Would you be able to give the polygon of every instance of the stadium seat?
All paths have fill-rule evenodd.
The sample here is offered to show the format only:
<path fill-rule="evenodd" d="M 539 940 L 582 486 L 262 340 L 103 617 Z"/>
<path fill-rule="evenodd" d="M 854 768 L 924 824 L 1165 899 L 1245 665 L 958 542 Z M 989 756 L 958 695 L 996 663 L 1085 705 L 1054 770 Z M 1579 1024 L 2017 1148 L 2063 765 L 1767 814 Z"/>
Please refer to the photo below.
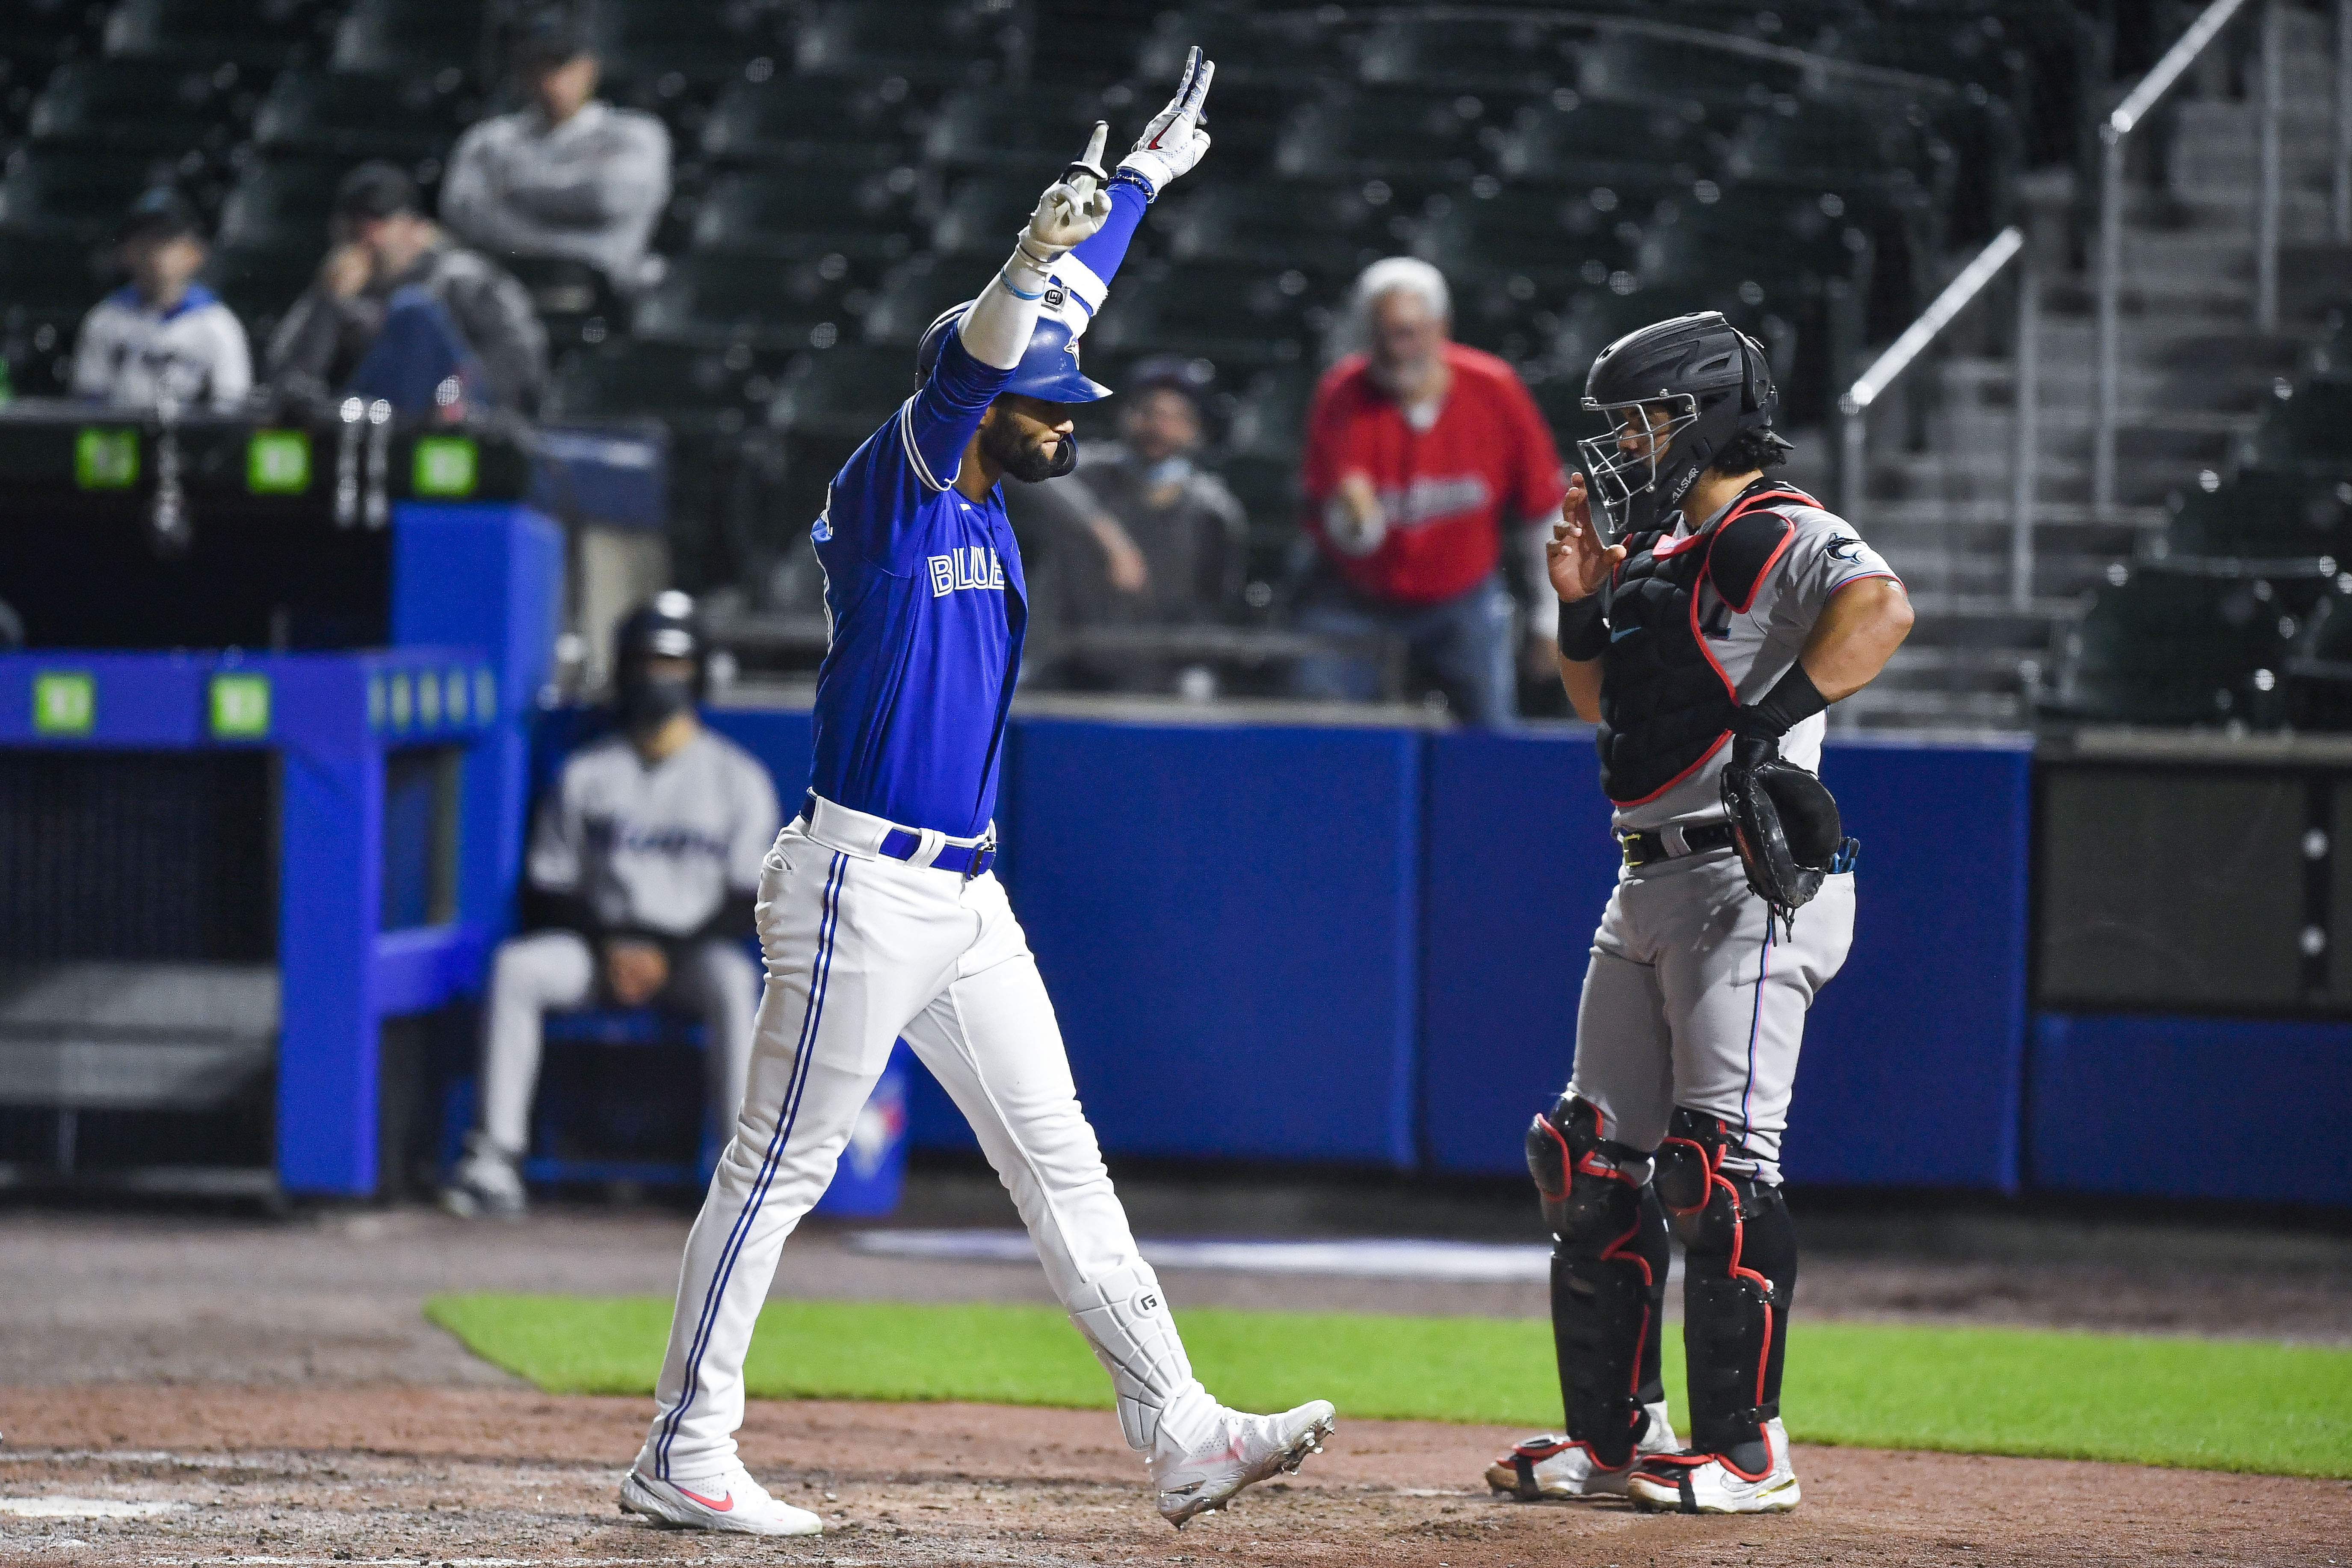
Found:
<path fill-rule="evenodd" d="M 1736 180 L 1764 172 L 1786 180 L 1812 181 L 1828 187 L 1896 184 L 1943 194 L 1948 185 L 1949 149 L 1938 159 L 1927 138 L 1905 120 L 1838 102 L 1787 100 L 1744 115 L 1731 132 L 1723 160 L 1723 170 Z"/>
<path fill-rule="evenodd" d="M 933 117 L 922 148 L 926 163 L 936 168 L 1037 168 L 1053 174 L 1082 151 L 1097 114 L 1055 111 L 1055 106 L 1030 95 L 976 89 L 954 93 L 942 101 Z M 1107 161 L 1116 163 L 1116 153 L 1106 151 Z"/>
<path fill-rule="evenodd" d="M 308 251 L 315 258 L 323 253 L 328 240 L 328 219 L 335 187 L 350 165 L 347 159 L 302 156 L 278 156 L 249 162 L 223 204 L 215 240 L 221 247 L 253 250 Z"/>
<path fill-rule="evenodd" d="M 498 262 L 518 279 L 532 298 L 534 309 L 547 331 L 551 352 L 559 353 L 577 345 L 601 343 L 625 327 L 628 314 L 602 269 L 589 263 L 572 258 L 509 255 L 498 256 Z"/>
<path fill-rule="evenodd" d="M 1415 248 L 1452 276 L 1482 273 L 1525 276 L 1543 292 L 1559 292 L 1580 281 L 1597 285 L 1633 268 L 1643 228 L 1650 217 L 1649 204 L 1612 185 L 1588 190 L 1504 187 L 1492 196 L 1446 200 L 1423 225 Z"/>
<path fill-rule="evenodd" d="M 1192 9 L 1162 13 L 1137 52 L 1135 73 L 1144 93 L 1168 91 L 1180 77 L 1189 47 L 1199 46 L 1218 66 L 1210 110 L 1213 124 L 1220 112 L 1216 96 L 1233 85 L 1265 86 L 1288 93 L 1295 102 L 1302 83 L 1340 75 L 1347 69 L 1347 36 L 1311 11 L 1202 5 Z"/>
<path fill-rule="evenodd" d="M 667 343 L 610 341 L 567 354 L 559 362 L 542 414 L 551 420 L 653 416 L 687 431 L 741 432 L 755 419 L 773 388 L 772 373 L 748 348 L 703 349 Z"/>
<path fill-rule="evenodd" d="M 700 135 L 705 156 L 729 165 L 818 162 L 898 164 L 898 146 L 904 137 L 908 101 L 904 91 L 892 100 L 867 84 L 847 78 L 808 77 L 738 83 L 726 90 L 714 106 Z"/>
<path fill-rule="evenodd" d="M 901 0 L 887 5 L 831 0 L 803 23 L 794 38 L 794 63 L 798 74 L 856 76 L 880 81 L 894 77 L 917 84 L 983 84 L 1003 79 L 1011 13 L 980 0 Z"/>
<path fill-rule="evenodd" d="M 323 234 L 302 246 L 214 247 L 201 276 L 246 327 L 257 364 L 262 360 L 269 338 L 285 313 L 317 277 L 325 247 Z"/>
<path fill-rule="evenodd" d="M 2242 574 L 2204 573 L 2146 564 L 2114 568 L 2085 617 L 2065 636 L 2054 689 L 2042 703 L 2051 715 L 2084 721 L 2162 725 L 2274 724 L 2283 714 L 2282 671 L 2299 626 L 2268 579 Z"/>
<path fill-rule="evenodd" d="M 1181 260 L 1250 261 L 1280 267 L 1297 266 L 1325 272 L 1350 272 L 1382 256 L 1401 252 L 1412 231 L 1386 184 L 1379 182 L 1213 183 L 1174 197 L 1154 216 L 1154 226 L 1167 237 L 1171 255 Z M 1365 195 L 1367 183 L 1384 199 L 1375 204 Z"/>
<path fill-rule="evenodd" d="M 1575 57 L 1563 47 L 1563 34 L 1524 14 L 1516 19 L 1405 18 L 1382 21 L 1362 38 L 1356 58 L 1359 79 L 1371 85 L 1401 84 L 1429 89 L 1543 93 L 1577 77 Z"/>
<path fill-rule="evenodd" d="M 2252 460 L 2265 468 L 2316 477 L 2352 479 L 2352 378 L 2327 376 L 2279 385 L 2265 410 L 2251 444 Z"/>
<path fill-rule="evenodd" d="M 887 416 L 916 389 L 913 361 L 903 347 L 894 344 L 856 343 L 801 356 L 782 377 L 767 414 L 771 427 L 797 436 L 847 439 L 853 446 L 874 431 Z"/>
<path fill-rule="evenodd" d="M 931 225 L 929 248 L 936 254 L 983 257 L 1001 260 L 1047 184 L 1059 174 L 1059 166 L 1048 159 L 1022 171 L 972 174 L 959 182 Z"/>
<path fill-rule="evenodd" d="M 827 347 L 856 331 L 858 308 L 867 304 L 871 290 L 845 257 L 835 254 L 810 261 L 751 263 L 724 255 L 691 255 L 672 260 L 661 282 L 636 306 L 633 331 L 645 341 L 709 347 L 741 342 L 761 352 Z"/>
<path fill-rule="evenodd" d="M 9 235 L 0 246 L 0 354 L 5 354 L 14 392 L 20 396 L 64 395 L 68 385 L 69 357 L 81 318 L 104 291 L 109 279 L 97 266 L 91 250 L 71 239 L 41 241 Z"/>
<path fill-rule="evenodd" d="M 267 152 L 330 155 L 352 160 L 383 156 L 404 163 L 446 156 L 471 105 L 438 90 L 428 76 L 351 71 L 289 70 L 278 75 L 255 114 L 254 142 Z"/>
<path fill-rule="evenodd" d="M 1392 182 L 1417 180 L 1466 181 L 1492 160 L 1492 144 L 1498 143 L 1517 103 L 1491 95 L 1430 93 L 1416 88 L 1363 88 L 1302 104 L 1286 121 L 1273 152 L 1274 172 L 1286 178 L 1327 177 L 1337 173 L 1377 176 Z"/>
<path fill-rule="evenodd" d="M 1307 418 L 1318 374 L 1311 363 L 1276 366 L 1256 373 L 1237 397 L 1227 444 L 1233 454 L 1295 460 L 1303 444 Z"/>
<path fill-rule="evenodd" d="M 190 153 L 218 160 L 236 138 L 233 101 L 236 70 L 187 60 L 115 58 L 71 62 L 58 68 L 33 105 L 28 130 L 35 142 L 115 148 L 175 163 Z"/>
<path fill-rule="evenodd" d="M 815 167 L 729 175 L 703 199 L 694 223 L 692 241 L 695 249 L 810 259 L 836 252 L 854 258 L 899 258 L 913 251 L 915 171 L 905 167 L 880 173 Z"/>
<path fill-rule="evenodd" d="M 1317 301 L 1334 298 L 1345 285 L 1294 268 L 1279 268 L 1259 264 L 1194 261 L 1177 266 L 1133 264 L 1121 275 L 1118 293 L 1090 329 L 1088 342 L 1111 353 L 1173 353 L 1206 359 L 1229 373 L 1242 367 L 1311 359 L 1327 319 L 1308 317 Z"/>
<path fill-rule="evenodd" d="M 1760 56 L 1730 44 L 1708 46 L 1683 37 L 1669 37 L 1601 25 L 1593 37 L 1576 46 L 1579 71 L 1574 85 L 1586 96 L 1675 100 L 1695 100 L 1706 104 L 1743 103 L 1769 104 L 1775 97 L 1799 95 L 1809 87 L 1807 68 L 1780 57 Z"/>
<path fill-rule="evenodd" d="M 2171 518 L 2158 546 L 2162 558 L 2217 558 L 2278 563 L 2325 557 L 2352 564 L 2352 483 L 2261 469 L 2248 469 L 2210 491 L 2199 489 L 2171 498 Z"/>
<path fill-rule="evenodd" d="M 143 190 L 171 175 L 169 167 L 133 153 L 34 146 L 20 148 L 9 156 L 0 181 L 0 232 L 14 241 L 19 237 L 70 241 L 93 247 L 109 242 L 126 206 Z"/>
<path fill-rule="evenodd" d="M 487 0 L 358 0 L 337 29 L 331 64 L 337 69 L 436 76 L 447 70 L 485 80 L 498 74 L 491 49 Z"/>
<path fill-rule="evenodd" d="M 293 62 L 317 37 L 316 12 L 284 0 L 121 0 L 109 16 L 103 37 L 104 49 L 110 56 L 170 57 L 195 60 L 233 63 L 266 73 Z"/>
<path fill-rule="evenodd" d="M 973 297 L 992 275 L 988 268 L 957 257 L 938 258 L 919 256 L 893 270 L 881 286 L 863 323 L 863 335 L 868 342 L 900 345 L 910 352 L 940 311 Z"/>
<path fill-rule="evenodd" d="M 641 101 L 675 99 L 690 87 L 709 87 L 740 79 L 751 59 L 775 57 L 783 40 L 753 19 L 764 16 L 759 8 L 705 4 L 681 5 L 671 0 L 599 0 L 590 14 L 591 44 L 616 96 Z"/>
<path fill-rule="evenodd" d="M 1500 172 L 1512 178 L 1592 186 L 1633 174 L 1685 170 L 1685 184 L 1713 168 L 1716 153 L 1704 142 L 1704 108 L 1690 100 L 1589 98 L 1563 88 L 1519 113 L 1499 146 L 1496 160 Z"/>
<path fill-rule="evenodd" d="M 2352 730 L 2352 575 L 2339 575 L 2328 584 L 2304 615 L 2305 629 L 2295 639 L 2286 660 L 2286 720 L 2294 729 L 2339 732 Z"/>

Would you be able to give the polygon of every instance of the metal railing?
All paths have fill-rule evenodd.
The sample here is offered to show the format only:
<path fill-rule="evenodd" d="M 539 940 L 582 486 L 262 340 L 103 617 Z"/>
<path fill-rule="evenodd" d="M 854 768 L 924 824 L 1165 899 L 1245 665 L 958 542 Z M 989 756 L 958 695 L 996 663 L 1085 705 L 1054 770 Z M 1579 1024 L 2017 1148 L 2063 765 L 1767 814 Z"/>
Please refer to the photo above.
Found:
<path fill-rule="evenodd" d="M 2118 330 L 2126 142 L 2190 67 L 2250 4 L 2250 0 L 2214 0 L 2100 126 L 2102 158 L 2096 275 L 2096 386 L 2092 458 L 2092 501 L 2098 515 L 2106 516 L 2114 506 L 2117 413 L 2119 395 Z M 2261 331 L 2275 330 L 2277 316 L 2281 156 L 2279 121 L 2283 16 L 2277 0 L 2260 0 L 2265 14 L 2259 69 L 2259 185 L 2256 206 L 2256 324 Z M 2343 184 L 2347 130 L 2346 95 L 2352 90 L 2342 74 L 2349 58 L 2340 39 L 2347 6 L 2339 0 L 2338 185 Z"/>
<path fill-rule="evenodd" d="M 1870 408 L 2004 269 L 2016 263 L 2018 303 L 2014 349 L 2016 374 L 2011 457 L 2010 583 L 2011 603 L 2022 607 L 2032 597 L 2034 507 L 2037 487 L 2038 284 L 2024 231 L 2013 225 L 2004 229 L 1959 271 L 1924 312 L 1864 373 L 1838 400 L 1843 431 L 1840 472 L 1842 512 L 1857 522 L 1864 502 L 1868 448 L 1867 423 Z"/>

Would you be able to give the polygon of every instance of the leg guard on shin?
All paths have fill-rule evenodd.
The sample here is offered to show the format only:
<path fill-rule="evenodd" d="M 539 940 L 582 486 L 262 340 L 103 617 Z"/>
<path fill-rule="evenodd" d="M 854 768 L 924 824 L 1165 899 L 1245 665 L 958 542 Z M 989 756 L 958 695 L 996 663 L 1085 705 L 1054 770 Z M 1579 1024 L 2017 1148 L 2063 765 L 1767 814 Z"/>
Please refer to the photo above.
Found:
<path fill-rule="evenodd" d="M 1601 1112 L 1589 1102 L 1570 1095 L 1533 1121 L 1527 1137 L 1528 1161 L 1556 1243 L 1551 1267 L 1551 1306 L 1568 1439 L 1590 1446 L 1596 1466 L 1612 1469 L 1629 1464 L 1648 1419 L 1643 1407 L 1664 1398 L 1657 1331 L 1669 1261 L 1665 1221 L 1655 1197 L 1626 1176 L 1620 1166 L 1642 1162 L 1641 1152 L 1605 1140 Z"/>
<path fill-rule="evenodd" d="M 1654 1187 L 1675 1233 L 1686 1248 L 1685 1333 L 1693 1450 L 1723 1456 L 1735 1470 L 1760 1474 L 1769 1463 L 1762 1426 L 1779 1414 L 1780 1372 L 1796 1274 L 1795 1234 L 1778 1187 L 1724 1168 L 1726 1158 L 1739 1159 L 1742 1148 L 1722 1119 L 1678 1107 L 1658 1152 Z"/>
<path fill-rule="evenodd" d="M 1193 1374 L 1153 1270 L 1139 1258 L 1120 1269 L 1091 1279 L 1077 1289 L 1069 1303 L 1069 1316 L 1111 1377 L 1122 1431 L 1131 1449 L 1148 1453 L 1163 1436 L 1179 1449 L 1190 1450 L 1213 1421 L 1217 1409 Z"/>

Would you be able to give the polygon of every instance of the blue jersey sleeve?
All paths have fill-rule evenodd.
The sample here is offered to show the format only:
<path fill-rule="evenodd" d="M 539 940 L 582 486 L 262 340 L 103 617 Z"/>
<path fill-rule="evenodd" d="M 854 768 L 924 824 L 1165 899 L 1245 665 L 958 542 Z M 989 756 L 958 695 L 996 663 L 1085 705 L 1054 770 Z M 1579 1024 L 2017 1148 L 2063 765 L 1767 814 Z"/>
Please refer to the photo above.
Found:
<path fill-rule="evenodd" d="M 871 563 L 895 573 L 904 536 L 919 525 L 925 502 L 956 482 L 964 448 L 990 405 L 1013 373 L 984 364 L 967 351 L 955 334 L 949 334 L 930 377 L 845 464 L 829 487 L 825 510 L 812 532 L 821 554 L 845 542 Z"/>
<path fill-rule="evenodd" d="M 1087 320 L 1099 310 L 1109 285 L 1125 257 L 1150 201 L 1142 186 L 1130 179 L 1115 178 L 1109 188 L 1111 213 L 1101 228 L 1066 255 L 1054 268 L 1055 274 L 1082 307 Z"/>

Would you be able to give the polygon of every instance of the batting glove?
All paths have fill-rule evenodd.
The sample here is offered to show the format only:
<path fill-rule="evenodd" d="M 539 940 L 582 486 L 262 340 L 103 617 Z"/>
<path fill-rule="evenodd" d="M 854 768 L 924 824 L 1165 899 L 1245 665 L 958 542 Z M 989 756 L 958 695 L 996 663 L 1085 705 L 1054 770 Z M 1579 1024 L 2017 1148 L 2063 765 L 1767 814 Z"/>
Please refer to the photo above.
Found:
<path fill-rule="evenodd" d="M 1107 187 L 1110 178 L 1099 164 L 1108 135 L 1108 124 L 1097 121 L 1084 157 L 1067 166 L 1058 180 L 1045 192 L 1017 243 L 1022 256 L 1040 268 L 1047 268 L 1102 227 L 1112 209 Z"/>
<path fill-rule="evenodd" d="M 1191 171 L 1205 154 L 1212 142 L 1208 133 L 1199 128 L 1203 102 L 1214 73 L 1213 62 L 1203 59 L 1201 48 L 1194 46 L 1189 52 L 1184 73 L 1174 97 L 1149 123 L 1138 142 L 1118 167 L 1118 174 L 1134 179 L 1152 199 L 1171 181 Z"/>

